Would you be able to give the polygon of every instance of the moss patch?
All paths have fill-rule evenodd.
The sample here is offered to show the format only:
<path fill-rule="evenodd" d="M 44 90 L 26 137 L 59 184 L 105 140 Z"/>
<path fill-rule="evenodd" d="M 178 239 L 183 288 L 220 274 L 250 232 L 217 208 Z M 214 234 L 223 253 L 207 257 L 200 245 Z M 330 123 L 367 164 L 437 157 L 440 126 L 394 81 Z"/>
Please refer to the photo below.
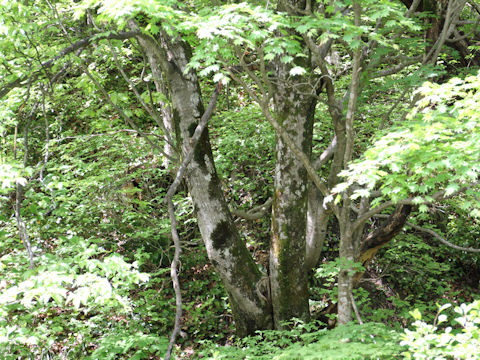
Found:
<path fill-rule="evenodd" d="M 211 234 L 211 238 L 215 249 L 220 250 L 226 248 L 228 244 L 228 240 L 232 235 L 232 233 L 237 229 L 233 229 L 231 223 L 225 220 L 224 220 L 219 223 Z"/>

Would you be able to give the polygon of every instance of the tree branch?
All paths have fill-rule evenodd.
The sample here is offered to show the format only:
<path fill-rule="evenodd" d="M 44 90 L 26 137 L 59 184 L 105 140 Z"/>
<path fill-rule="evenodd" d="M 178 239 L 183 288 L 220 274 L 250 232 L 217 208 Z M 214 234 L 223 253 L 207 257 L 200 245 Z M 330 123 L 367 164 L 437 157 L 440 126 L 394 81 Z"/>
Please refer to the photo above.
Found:
<path fill-rule="evenodd" d="M 419 226 L 409 222 L 406 222 L 405 225 L 412 227 L 412 228 L 426 233 L 432 236 L 438 240 L 443 244 L 447 246 L 457 250 L 475 253 L 480 253 L 480 249 L 473 248 L 469 247 L 470 248 L 463 247 L 453 244 L 452 243 L 448 241 L 439 234 L 433 230 Z"/>
<path fill-rule="evenodd" d="M 188 165 L 192 159 L 194 155 L 194 150 L 197 143 L 205 127 L 212 116 L 215 108 L 216 104 L 221 88 L 221 84 L 219 83 L 216 88 L 211 97 L 210 101 L 195 130 L 193 135 L 190 140 L 191 147 L 182 162 L 182 163 L 177 171 L 177 174 L 164 199 L 172 198 L 182 180 Z"/>
<path fill-rule="evenodd" d="M 462 10 L 465 5 L 467 0 L 460 0 L 457 4 L 455 0 L 449 0 L 443 28 L 441 33 L 437 40 L 429 52 L 426 56 L 424 60 L 424 64 L 429 63 L 435 63 L 445 42 L 448 38 L 454 29 L 452 26 L 457 20 Z"/>
<path fill-rule="evenodd" d="M 405 68 L 418 62 L 421 60 L 421 56 L 415 56 L 417 57 L 410 58 L 405 61 L 382 70 L 376 72 L 372 77 L 372 79 L 375 78 L 383 77 L 395 74 L 399 72 Z"/>
<path fill-rule="evenodd" d="M 170 133 L 168 132 L 154 108 L 146 104 L 146 103 L 141 96 L 132 80 L 127 75 L 118 59 L 118 57 L 114 47 L 109 39 L 107 39 L 108 44 L 110 49 L 115 63 L 123 78 L 127 82 L 134 93 L 137 99 L 150 116 L 151 116 L 160 127 L 164 133 L 165 141 L 173 148 L 174 143 Z M 164 156 L 169 160 L 173 160 L 170 155 L 164 152 Z M 96 25 L 93 18 L 90 16 L 92 24 L 94 25 L 97 30 L 100 30 Z"/>
<path fill-rule="evenodd" d="M 269 198 L 265 203 L 261 205 L 254 208 L 247 212 L 237 209 L 231 209 L 231 213 L 236 216 L 247 220 L 256 220 L 262 218 L 268 211 L 270 209 L 273 202 L 273 198 Z"/>
<path fill-rule="evenodd" d="M 25 223 L 21 216 L 21 208 L 24 197 L 24 186 L 19 182 L 17 182 L 16 187 L 16 192 L 15 215 L 20 239 L 26 248 L 29 260 L 29 268 L 32 269 L 34 268 L 33 252 L 32 249 L 31 244 Z M 29 128 L 33 115 L 35 112 L 38 105 L 38 102 L 34 104 L 34 105 L 30 113 L 27 118 L 27 122 L 25 126 L 24 135 L 24 167 L 26 167 L 29 153 L 28 150 L 28 140 Z M 30 95 L 30 85 L 29 87 L 25 101 L 24 99 L 24 104 L 27 102 Z M 20 117 L 21 110 L 19 114 Z"/>
<path fill-rule="evenodd" d="M 354 53 L 353 62 L 352 77 L 348 104 L 345 123 L 346 129 L 346 143 L 343 163 L 345 169 L 352 158 L 353 151 L 353 147 L 355 139 L 354 134 L 354 120 L 359 89 L 360 83 L 361 61 L 362 48 L 359 46 Z M 360 26 L 361 11 L 361 7 L 358 2 L 354 2 L 354 10 L 355 26 Z M 356 39 L 361 42 L 360 36 Z"/>
<path fill-rule="evenodd" d="M 413 1 L 410 7 L 407 11 L 405 15 L 405 17 L 409 18 L 416 10 L 421 0 L 413 0 Z"/>
<path fill-rule="evenodd" d="M 353 310 L 354 310 L 357 320 L 361 326 L 362 324 L 363 326 L 363 322 L 362 320 L 358 309 L 355 302 L 352 292 L 350 292 L 350 298 Z"/>
<path fill-rule="evenodd" d="M 361 242 L 359 250 L 358 259 L 356 259 L 364 264 L 364 265 L 369 262 L 380 248 L 396 236 L 402 229 L 406 222 L 408 217 L 411 213 L 412 207 L 411 205 L 398 206 L 392 215 L 388 216 L 387 222 L 373 232 L 369 233 L 367 237 Z"/>
<path fill-rule="evenodd" d="M 314 170 L 319 170 L 333 155 L 336 147 L 337 145 L 337 138 L 335 135 L 330 144 L 323 152 L 318 158 L 313 161 L 312 166 L 316 169 Z"/>
<path fill-rule="evenodd" d="M 352 227 L 352 231 L 354 231 L 366 221 L 370 218 L 380 213 L 386 209 L 392 206 L 403 205 L 417 205 L 419 204 L 415 197 L 410 197 L 396 202 L 388 201 L 368 211 L 359 217 L 355 222 Z M 448 199 L 460 194 L 473 187 L 478 186 L 480 182 L 475 182 L 461 188 L 454 192 L 448 195 L 445 195 L 445 190 L 441 190 L 431 195 L 432 201 L 427 201 L 420 203 L 425 205 L 431 204 L 437 201 L 440 201 Z"/>
<path fill-rule="evenodd" d="M 56 61 L 75 51 L 86 47 L 95 42 L 106 39 L 110 39 L 125 40 L 137 36 L 142 33 L 136 30 L 118 33 L 106 32 L 107 33 L 93 35 L 84 39 L 74 42 L 69 46 L 60 51 L 59 54 L 51 59 L 41 63 L 38 69 L 31 74 L 20 77 L 3 86 L 0 91 L 0 99 L 7 95 L 10 91 L 19 86 L 23 86 L 26 81 L 36 80 L 44 70 L 53 66 Z"/>

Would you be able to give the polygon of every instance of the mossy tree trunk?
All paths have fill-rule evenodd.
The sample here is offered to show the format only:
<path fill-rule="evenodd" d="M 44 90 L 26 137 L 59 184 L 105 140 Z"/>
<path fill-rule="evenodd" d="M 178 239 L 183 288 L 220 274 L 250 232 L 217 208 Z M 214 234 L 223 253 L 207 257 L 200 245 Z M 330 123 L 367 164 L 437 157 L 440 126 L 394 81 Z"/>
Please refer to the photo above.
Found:
<path fill-rule="evenodd" d="M 309 319 L 308 275 L 305 263 L 306 255 L 307 208 L 308 188 L 308 180 L 307 173 L 303 164 L 277 133 L 275 150 L 276 158 L 274 185 L 274 199 L 272 207 L 272 235 L 270 251 L 270 284 L 272 299 L 274 324 L 275 328 L 282 328 L 281 323 L 294 317 L 305 320 Z M 290 69 L 296 65 L 311 68 L 310 58 L 304 58 L 299 64 L 284 64 L 278 58 L 274 65 L 275 78 L 273 91 L 274 115 L 279 125 L 299 149 L 309 157 L 311 157 L 313 124 L 316 102 L 316 98 L 311 86 L 305 85 L 305 76 L 290 76 Z M 300 0 L 282 0 L 278 2 L 278 10 L 293 12 L 297 9 L 305 9 L 306 3 Z"/>
<path fill-rule="evenodd" d="M 194 156 L 188 167 L 186 178 L 196 213 L 199 228 L 210 260 L 221 278 L 229 297 L 238 335 L 242 336 L 253 334 L 256 330 L 272 328 L 272 313 L 268 290 L 268 286 L 264 286 L 265 277 L 259 270 L 238 233 L 225 200 L 215 168 L 207 129 L 205 129 L 195 149 Z M 191 55 L 188 45 L 161 32 L 157 42 L 145 35 L 137 38 L 148 58 L 151 66 L 160 66 L 167 82 L 172 104 L 177 140 L 184 157 L 190 149 L 190 139 L 204 111 L 197 75 L 193 70 L 185 71 Z"/>

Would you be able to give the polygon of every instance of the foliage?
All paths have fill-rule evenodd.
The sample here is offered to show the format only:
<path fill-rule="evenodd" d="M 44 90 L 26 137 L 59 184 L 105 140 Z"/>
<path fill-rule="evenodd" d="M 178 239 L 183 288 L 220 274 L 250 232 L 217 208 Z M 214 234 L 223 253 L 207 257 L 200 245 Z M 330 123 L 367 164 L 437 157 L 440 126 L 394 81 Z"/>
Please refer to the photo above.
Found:
<path fill-rule="evenodd" d="M 320 286 L 315 288 L 312 295 L 325 300 L 327 297 L 329 302 L 333 303 L 337 303 L 337 280 L 340 271 L 344 269 L 350 271 L 352 276 L 356 272 L 361 272 L 365 271 L 364 267 L 359 263 L 343 258 L 336 257 L 333 261 L 323 264 L 315 269 L 314 277 L 320 284 Z"/>
<path fill-rule="evenodd" d="M 160 337 L 146 333 L 129 293 L 138 285 L 148 280 L 148 275 L 137 270 L 138 263 L 127 263 L 123 257 L 117 254 L 109 254 L 102 246 L 75 236 L 68 236 L 57 239 L 57 250 L 36 258 L 36 269 L 28 270 L 18 264 L 26 263 L 17 250 L 1 257 L 1 272 L 6 275 L 1 282 L 2 294 L 0 298 L 0 352 L 5 359 L 14 359 L 32 354 L 38 356 L 71 353 L 86 356 L 93 345 L 94 353 L 124 354 L 130 350 L 136 350 L 134 358 L 145 358 L 157 351 L 164 351 L 156 343 L 165 341 Z M 128 333 L 129 342 L 118 341 Z M 101 339 L 95 346 L 96 339 Z"/>
<path fill-rule="evenodd" d="M 10 83 L 21 80 L 0 102 L 0 348 L 2 359 L 28 358 L 142 359 L 157 358 L 164 353 L 173 321 L 174 305 L 168 267 L 172 253 L 166 209 L 162 202 L 175 168 L 166 168 L 164 156 L 130 126 L 135 125 L 161 149 L 164 145 L 163 133 L 142 107 L 120 75 L 107 42 L 99 37 L 128 29 L 127 20 L 135 16 L 143 33 L 154 37 L 165 32 L 190 44 L 194 51 L 188 68 L 199 73 L 203 95 L 211 93 L 214 81 L 227 83 L 230 70 L 237 71 L 242 59 L 255 74 L 266 71 L 255 84 L 242 72 L 235 73 L 251 88 L 262 93 L 267 81 L 276 81 L 270 60 L 291 64 L 290 79 L 316 75 L 321 70 L 303 68 L 302 59 L 309 55 L 302 36 L 308 36 L 319 45 L 334 39 L 330 53 L 341 62 L 324 61 L 340 99 L 350 86 L 351 51 L 361 46 L 375 44 L 373 52 L 366 48 L 358 112 L 355 121 L 355 157 L 362 157 L 343 173 L 347 182 L 335 190 L 339 192 L 355 182 L 365 186 L 354 191 L 354 197 L 364 197 L 378 189 L 382 194 L 374 204 L 411 198 L 421 211 L 412 222 L 445 233 L 464 246 L 478 246 L 478 184 L 480 148 L 480 76 L 469 76 L 441 84 L 425 83 L 417 92 L 418 105 L 406 120 L 379 133 L 378 128 L 396 99 L 401 101 L 391 120 L 399 119 L 410 106 L 403 96 L 429 75 L 440 83 L 452 75 L 440 69 L 454 63 L 449 55 L 442 55 L 440 67 L 411 65 L 394 76 L 380 77 L 377 73 L 406 58 L 424 55 L 424 21 L 417 16 L 407 17 L 400 1 L 359 0 L 364 10 L 360 26 L 354 24 L 353 11 L 339 11 L 324 0 L 315 3 L 321 11 L 296 16 L 274 10 L 273 2 L 237 2 L 129 0 L 62 0 L 53 2 L 56 12 L 45 2 L 0 1 L 0 92 Z M 353 359 L 398 357 L 402 350 L 397 334 L 375 320 L 396 328 L 406 325 L 406 314 L 413 306 L 421 310 L 425 319 L 434 318 L 435 302 L 465 301 L 478 272 L 478 258 L 433 245 L 408 228 L 373 264 L 386 300 L 377 298 L 375 290 L 363 288 L 354 290 L 355 301 L 367 325 L 345 325 L 328 332 L 322 324 L 294 321 L 285 325 L 291 330 L 259 332 L 256 336 L 236 340 L 235 346 L 219 347 L 232 339 L 233 328 L 230 305 L 220 279 L 208 261 L 188 194 L 183 187 L 174 197 L 183 249 L 180 274 L 184 313 L 178 346 L 186 351 L 199 346 L 206 358 L 233 359 Z M 216 165 L 227 199 L 244 210 L 266 201 L 272 194 L 275 134 L 244 89 L 228 84 L 234 108 L 221 108 L 209 124 Z M 466 356 L 470 346 L 478 346 L 478 302 L 458 307 L 462 326 L 438 333 L 445 319 L 441 313 L 433 326 L 416 319 L 416 330 L 403 334 L 403 343 L 410 348 L 404 356 L 416 358 Z M 135 41 L 111 40 L 121 64 L 139 90 L 144 101 L 160 113 L 169 101 L 168 93 L 152 92 L 152 71 Z M 311 307 L 336 301 L 335 283 L 339 268 L 366 270 L 339 258 L 325 258 L 314 275 Z M 268 245 L 270 218 L 250 222 L 235 220 L 250 249 Z M 314 130 L 314 154 L 321 154 L 334 136 L 326 103 L 318 105 Z M 26 187 L 20 211 L 33 245 L 35 269 L 27 269 L 28 258 L 16 227 L 15 206 L 17 183 Z M 81 61 L 106 90 L 112 102 L 134 121 L 127 126 L 79 66 Z M 434 209 L 426 207 L 440 190 L 447 198 L 462 193 L 437 212 L 452 213 L 437 220 Z M 93 45 L 64 58 L 58 55 L 74 41 L 90 38 Z M 473 33 L 475 21 L 461 21 L 464 35 Z M 335 1 L 338 8 L 350 9 L 352 0 Z M 329 226 L 330 238 L 338 237 L 338 227 Z M 331 164 L 327 162 L 320 171 L 326 179 Z M 337 250 L 332 240 L 327 257 Z M 26 166 L 20 162 L 28 148 Z M 318 99 L 323 102 L 326 96 L 319 90 Z M 93 18 L 100 29 L 90 27 Z M 62 31 L 65 23 L 69 38 Z"/>
<path fill-rule="evenodd" d="M 313 324 L 304 324 L 294 320 L 295 327 L 291 330 L 273 331 L 264 331 L 255 336 L 239 340 L 235 346 L 221 348 L 207 342 L 202 353 L 208 359 L 273 359 L 277 360 L 284 359 L 306 359 L 310 360 L 321 359 L 329 360 L 338 359 L 390 359 L 397 355 L 401 352 L 401 348 L 398 344 L 399 335 L 382 324 L 371 323 L 363 325 L 348 324 L 338 327 L 333 330 L 320 330 Z"/>
<path fill-rule="evenodd" d="M 405 333 L 402 336 L 402 345 L 408 346 L 408 350 L 404 354 L 405 358 L 410 359 L 473 359 L 480 359 L 480 329 L 478 324 L 480 324 L 480 303 L 478 300 L 469 304 L 465 304 L 455 307 L 455 312 L 459 315 L 455 320 L 457 326 L 453 324 L 444 328 L 439 332 L 439 325 L 445 323 L 448 319 L 447 315 L 441 313 L 451 305 L 447 304 L 440 306 L 433 324 L 428 324 L 422 320 L 421 314 L 417 309 L 411 313 L 415 320 L 413 324 L 415 328 L 414 330 L 405 329 Z"/>
<path fill-rule="evenodd" d="M 407 121 L 393 129 L 377 140 L 372 148 L 366 151 L 362 159 L 352 164 L 348 170 L 341 173 L 348 181 L 341 184 L 333 191 L 341 191 L 347 186 L 355 182 L 365 187 L 354 191 L 353 198 L 368 196 L 371 190 L 379 188 L 383 194 L 373 201 L 378 205 L 384 199 L 391 199 L 394 203 L 413 196 L 413 201 L 423 213 L 427 210 L 427 205 L 439 191 L 443 191 L 445 196 L 453 196 L 466 186 L 465 195 L 460 206 L 474 216 L 480 215 L 477 206 L 475 184 L 480 171 L 478 160 L 480 153 L 479 113 L 480 75 L 467 77 L 463 80 L 455 78 L 442 85 L 426 83 L 418 91 L 421 99 Z"/>
<path fill-rule="evenodd" d="M 241 205 L 245 204 L 252 206 L 264 201 L 271 195 L 266 192 L 272 183 L 272 176 L 274 163 L 273 154 L 275 139 L 274 133 L 268 123 L 264 120 L 260 110 L 255 106 L 251 105 L 232 111 L 224 111 L 211 120 L 212 128 L 211 134 L 213 141 L 215 163 L 220 176 L 224 182 L 230 198 Z M 241 148 L 241 153 L 237 150 Z"/>

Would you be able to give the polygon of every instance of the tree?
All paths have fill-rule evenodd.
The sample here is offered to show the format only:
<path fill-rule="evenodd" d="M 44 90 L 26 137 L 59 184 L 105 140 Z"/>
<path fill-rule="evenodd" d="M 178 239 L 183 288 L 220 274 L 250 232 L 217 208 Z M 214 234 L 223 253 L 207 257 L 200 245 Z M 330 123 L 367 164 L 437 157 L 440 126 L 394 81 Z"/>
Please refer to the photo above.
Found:
<path fill-rule="evenodd" d="M 408 98 L 411 87 L 442 70 L 436 64 L 446 43 L 458 44 L 467 39 L 453 34 L 452 28 L 471 25 L 469 20 L 460 26 L 459 17 L 477 18 L 475 2 L 467 9 L 465 1 L 449 1 L 442 27 L 434 20 L 422 24 L 422 12 L 431 10 L 425 3 L 416 11 L 419 2 L 358 0 L 340 1 L 279 0 L 275 3 L 207 4 L 202 2 L 110 1 L 89 0 L 79 3 L 64 1 L 46 6 L 11 4 L 2 5 L 3 9 L 27 17 L 47 12 L 48 24 L 39 28 L 48 33 L 50 24 L 56 24 L 52 45 L 59 49 L 46 60 L 38 49 L 45 47 L 44 38 L 30 39 L 31 28 L 18 41 L 11 38 L 18 21 L 2 15 L 7 36 L 1 39 L 6 51 L 1 72 L 9 74 L 0 87 L 0 96 L 19 96 L 11 90 L 37 83 L 52 85 L 60 82 L 71 63 L 61 61 L 76 51 L 75 66 L 78 80 L 85 74 L 109 107 L 140 133 L 141 129 L 122 105 L 121 98 L 109 89 L 108 81 L 91 71 L 92 57 L 112 62 L 130 87 L 139 104 L 157 123 L 169 149 L 158 149 L 177 166 L 171 150 L 177 149 L 176 157 L 184 162 L 186 179 L 202 237 L 209 256 L 227 291 L 239 336 L 250 334 L 259 329 L 282 328 L 282 322 L 293 317 L 309 320 L 308 271 L 318 263 L 329 221 L 337 221 L 340 231 L 339 255 L 343 262 L 338 281 L 338 323 L 351 321 L 352 289 L 358 268 L 354 262 L 368 263 L 379 249 L 399 232 L 414 209 L 461 194 L 473 195 L 476 188 L 478 149 L 474 146 L 468 155 L 444 165 L 443 171 L 415 172 L 441 160 L 458 138 L 447 138 L 448 145 L 424 160 L 420 143 L 412 156 L 409 145 L 397 153 L 399 140 L 414 144 L 412 137 L 406 137 L 404 129 L 430 131 L 423 116 L 416 122 L 400 123 L 400 130 L 378 141 L 372 150 L 362 155 L 364 146 L 357 143 L 356 127 L 365 126 L 358 108 L 372 99 L 372 89 L 386 83 L 395 99 L 379 123 L 380 128 L 388 127 L 392 118 L 401 120 L 404 116 L 396 109 L 409 99 L 412 105 L 424 95 Z M 267 274 L 260 271 L 241 238 L 225 198 L 216 170 L 207 127 L 193 148 L 191 138 L 211 114 L 204 109 L 203 95 L 213 74 L 213 82 L 226 85 L 231 81 L 242 87 L 276 131 L 275 164 L 269 268 Z M 118 54 L 123 48 L 144 59 L 155 86 L 155 96 L 145 97 L 138 89 L 146 85 L 132 80 L 135 75 L 126 73 Z M 330 130 L 317 136 L 331 140 L 322 153 L 313 154 L 314 123 L 330 124 Z M 452 95 L 441 102 L 427 96 L 419 106 L 439 107 L 438 118 L 449 112 L 440 105 L 450 106 L 458 94 L 452 90 Z M 458 126 L 463 136 L 470 139 L 471 127 L 455 123 L 449 115 L 444 127 Z M 462 160 L 470 171 L 458 177 L 446 176 Z M 373 228 L 365 226 L 376 214 L 389 215 L 385 223 Z M 134 40 L 135 46 L 117 42 L 126 39 Z M 30 68 L 25 74 L 19 70 L 22 65 Z M 95 52 L 86 54 L 91 45 L 96 46 Z M 68 17 L 74 9 L 78 19 Z M 364 159 L 350 167 L 355 158 Z M 423 33 L 432 42 L 424 42 Z M 386 134 L 374 128 L 373 133 Z"/>

